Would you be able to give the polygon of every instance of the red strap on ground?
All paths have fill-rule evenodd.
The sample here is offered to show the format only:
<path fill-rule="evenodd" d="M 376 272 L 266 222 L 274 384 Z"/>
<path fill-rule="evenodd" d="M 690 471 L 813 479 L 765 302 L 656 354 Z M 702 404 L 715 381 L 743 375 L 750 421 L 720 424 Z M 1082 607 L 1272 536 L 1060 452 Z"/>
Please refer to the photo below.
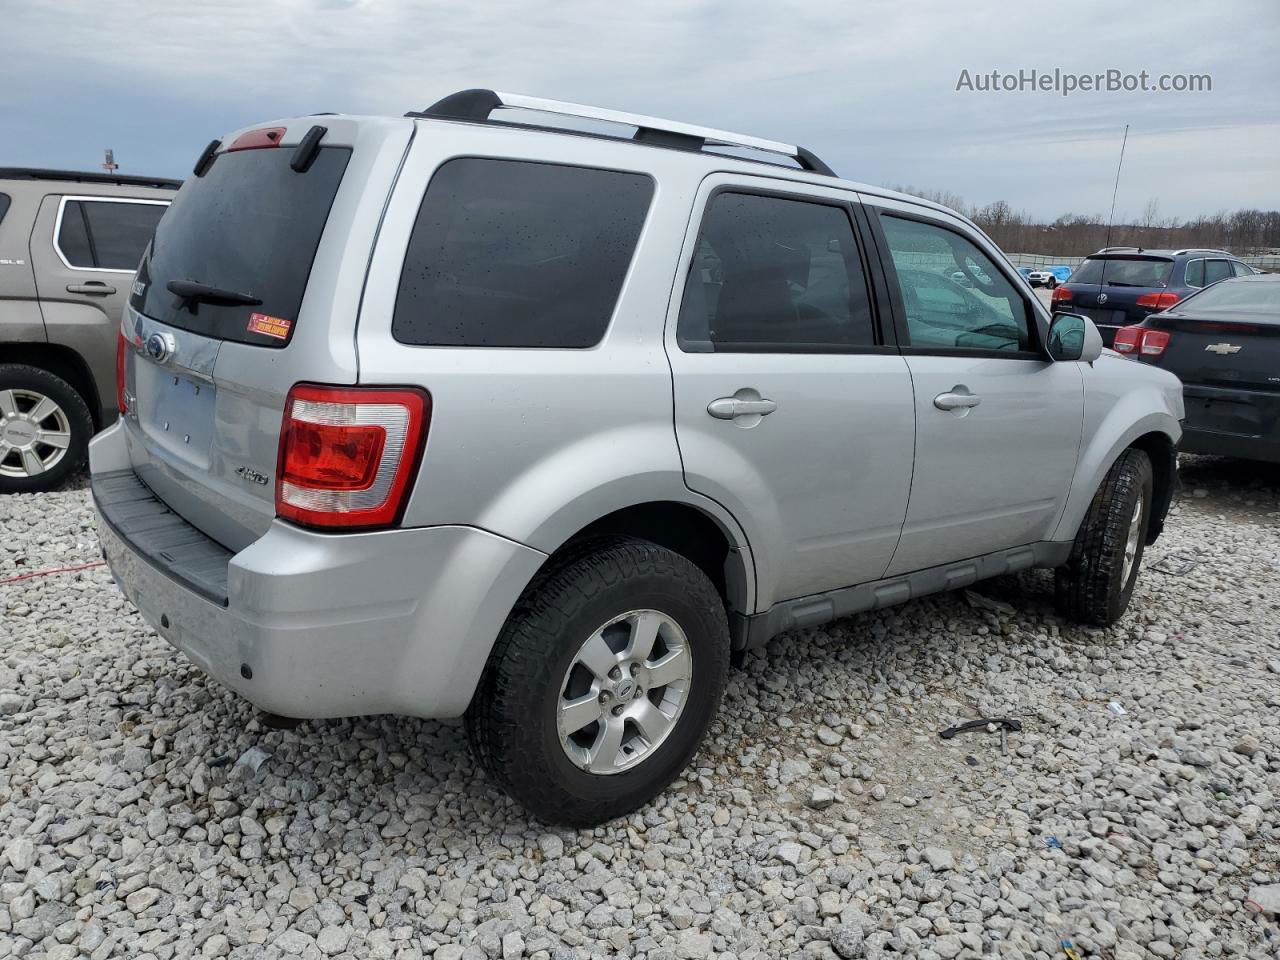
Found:
<path fill-rule="evenodd" d="M 105 561 L 97 561 L 97 562 L 42 571 L 28 573 L 0 580 L 0 585 L 40 577 L 63 573 L 80 571 L 105 565 Z"/>

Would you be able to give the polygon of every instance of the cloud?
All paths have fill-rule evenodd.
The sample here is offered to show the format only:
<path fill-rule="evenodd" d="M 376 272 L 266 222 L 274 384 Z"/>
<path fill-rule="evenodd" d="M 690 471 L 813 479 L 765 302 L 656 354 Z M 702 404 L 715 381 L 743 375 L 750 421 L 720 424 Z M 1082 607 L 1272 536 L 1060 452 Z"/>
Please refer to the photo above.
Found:
<path fill-rule="evenodd" d="M 1272 0 L 1246 0 L 1227 11 L 1195 2 L 1128 9 L 1103 0 L 1080 0 L 1058 11 L 1024 5 L 812 1 L 805 4 L 661 0 L 631 4 L 376 0 L 227 0 L 213 5 L 150 0 L 22 5 L 0 0 L 7 37 L 0 76 L 10 93 L 0 104 L 0 162 L 66 166 L 95 165 L 104 146 L 113 146 L 127 169 L 180 176 L 209 138 L 257 120 L 327 110 L 399 115 L 463 87 L 488 86 L 648 113 L 805 144 L 853 180 L 931 185 L 983 202 L 1001 197 L 1042 214 L 1098 207 L 1094 197 L 1108 192 L 1121 130 L 1128 121 L 1135 193 L 1126 202 L 1135 209 L 1157 195 L 1165 212 L 1185 215 L 1226 206 L 1280 206 L 1273 173 L 1280 128 L 1264 114 L 1275 85 L 1274 51 L 1280 47 L 1280 13 Z M 956 93 L 959 71 L 1036 69 L 1086 72 L 1115 69 L 1213 74 L 1214 90 L 1207 94 Z"/>

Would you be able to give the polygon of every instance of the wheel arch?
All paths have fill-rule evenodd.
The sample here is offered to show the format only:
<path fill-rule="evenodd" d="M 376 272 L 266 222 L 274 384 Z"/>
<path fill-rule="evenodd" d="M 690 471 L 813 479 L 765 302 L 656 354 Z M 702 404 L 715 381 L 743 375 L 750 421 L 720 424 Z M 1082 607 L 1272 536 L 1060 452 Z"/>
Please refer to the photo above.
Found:
<path fill-rule="evenodd" d="M 587 539 L 602 536 L 624 536 L 650 541 L 685 556 L 706 573 L 721 595 L 732 623 L 740 616 L 744 618 L 752 612 L 754 602 L 755 578 L 751 552 L 744 535 L 732 517 L 705 504 L 695 504 L 682 500 L 657 500 L 633 503 L 614 509 L 583 524 L 551 551 L 551 559 Z"/>
<path fill-rule="evenodd" d="M 1151 460 L 1153 469 L 1153 499 L 1151 519 L 1146 542 L 1152 543 L 1162 532 L 1164 520 L 1176 486 L 1176 441 L 1180 434 L 1178 422 L 1170 414 L 1153 412 L 1128 422 L 1127 427 L 1119 428 L 1121 414 L 1117 410 L 1111 421 L 1118 426 L 1114 429 L 1098 429 L 1082 451 L 1065 509 L 1053 536 L 1054 540 L 1073 540 L 1096 493 L 1108 472 L 1124 451 L 1132 447 L 1143 450 Z"/>
<path fill-rule="evenodd" d="M 102 429 L 105 415 L 96 382 L 88 365 L 80 354 L 72 348 L 60 344 L 41 342 L 18 342 L 5 344 L 3 362 L 7 364 L 22 364 L 39 368 L 55 375 L 66 381 L 80 394 L 91 414 L 95 430 Z"/>

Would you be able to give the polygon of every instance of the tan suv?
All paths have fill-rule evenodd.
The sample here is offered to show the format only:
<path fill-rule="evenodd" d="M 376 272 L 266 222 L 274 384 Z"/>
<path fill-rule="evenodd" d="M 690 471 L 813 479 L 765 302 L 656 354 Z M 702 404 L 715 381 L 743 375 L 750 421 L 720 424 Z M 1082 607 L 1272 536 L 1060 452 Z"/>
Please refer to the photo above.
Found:
<path fill-rule="evenodd" d="M 0 494 L 54 489 L 84 464 L 89 438 L 116 418 L 115 362 L 118 325 L 142 253 L 181 181 L 167 179 L 30 169 L 0 168 Z"/>

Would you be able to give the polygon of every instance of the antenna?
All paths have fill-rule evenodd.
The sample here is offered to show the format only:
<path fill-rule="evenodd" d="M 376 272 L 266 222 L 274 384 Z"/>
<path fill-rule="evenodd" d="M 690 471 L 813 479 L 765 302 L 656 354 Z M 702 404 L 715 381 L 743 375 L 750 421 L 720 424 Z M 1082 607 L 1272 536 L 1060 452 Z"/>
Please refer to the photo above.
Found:
<path fill-rule="evenodd" d="M 1109 248 L 1111 244 L 1111 237 L 1118 187 L 1125 149 L 1129 124 L 1125 124 L 1124 132 L 1113 192 L 1113 197 L 1104 248 Z M 1104 285 L 1107 261 L 1104 257 L 1099 283 L 1100 288 Z"/>

